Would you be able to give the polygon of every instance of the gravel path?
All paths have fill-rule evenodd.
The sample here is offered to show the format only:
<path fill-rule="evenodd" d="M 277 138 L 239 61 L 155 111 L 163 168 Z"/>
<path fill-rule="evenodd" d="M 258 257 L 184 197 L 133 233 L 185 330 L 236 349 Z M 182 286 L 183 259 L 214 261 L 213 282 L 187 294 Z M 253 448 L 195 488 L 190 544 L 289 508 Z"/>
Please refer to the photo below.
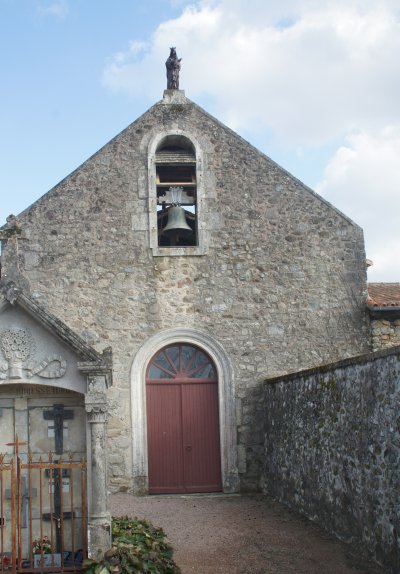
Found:
<path fill-rule="evenodd" d="M 347 546 L 326 533 L 317 526 L 293 513 L 267 497 L 261 496 L 223 495 L 159 496 L 135 497 L 124 493 L 111 496 L 112 515 L 117 516 L 125 515 L 148 519 L 155 525 L 163 528 L 174 549 L 174 559 L 185 574 L 383 574 L 383 570 L 371 563 L 360 558 Z"/>

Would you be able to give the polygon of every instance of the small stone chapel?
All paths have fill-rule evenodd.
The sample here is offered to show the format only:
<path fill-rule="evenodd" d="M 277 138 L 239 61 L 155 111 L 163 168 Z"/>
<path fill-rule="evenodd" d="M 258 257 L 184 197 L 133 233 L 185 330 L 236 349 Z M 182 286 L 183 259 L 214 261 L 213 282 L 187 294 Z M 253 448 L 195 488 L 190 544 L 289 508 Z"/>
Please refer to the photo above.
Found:
<path fill-rule="evenodd" d="M 168 69 L 168 83 L 163 98 L 16 218 L 10 217 L 2 232 L 0 319 L 0 420 L 1 452 L 14 452 L 4 444 L 13 442 L 16 433 L 25 444 L 21 452 L 74 451 L 87 457 L 92 496 L 88 501 L 92 539 L 105 546 L 102 530 L 109 521 L 106 492 L 164 493 L 259 491 L 263 454 L 262 381 L 364 353 L 371 349 L 370 321 L 367 311 L 366 262 L 362 230 L 349 218 L 192 101 L 179 88 L 179 66 L 174 53 Z"/>

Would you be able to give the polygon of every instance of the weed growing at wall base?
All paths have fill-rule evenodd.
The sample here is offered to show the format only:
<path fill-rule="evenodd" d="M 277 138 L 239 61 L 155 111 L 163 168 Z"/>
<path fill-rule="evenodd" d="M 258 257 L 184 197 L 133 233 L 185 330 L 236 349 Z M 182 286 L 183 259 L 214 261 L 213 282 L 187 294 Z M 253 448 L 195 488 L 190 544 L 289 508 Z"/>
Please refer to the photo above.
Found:
<path fill-rule="evenodd" d="M 121 574 L 125 573 L 136 574 L 180 574 L 180 570 L 172 558 L 173 550 L 166 539 L 164 531 L 160 528 L 156 528 L 146 520 L 131 519 L 127 517 L 117 517 L 112 519 L 112 547 L 105 554 L 102 561 L 85 560 L 84 564 L 85 570 L 88 574 Z"/>

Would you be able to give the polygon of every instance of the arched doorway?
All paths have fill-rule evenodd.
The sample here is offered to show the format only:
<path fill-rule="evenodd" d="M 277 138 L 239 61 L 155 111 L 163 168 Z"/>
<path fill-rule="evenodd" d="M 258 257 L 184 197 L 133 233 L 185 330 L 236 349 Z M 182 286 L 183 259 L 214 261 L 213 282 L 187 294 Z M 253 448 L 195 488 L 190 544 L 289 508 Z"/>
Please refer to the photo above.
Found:
<path fill-rule="evenodd" d="M 157 352 L 150 361 L 146 373 L 146 395 L 149 493 L 176 493 L 217 492 L 222 490 L 219 423 L 218 382 L 216 367 L 210 357 L 199 347 L 186 343 L 175 343 L 166 346 Z"/>

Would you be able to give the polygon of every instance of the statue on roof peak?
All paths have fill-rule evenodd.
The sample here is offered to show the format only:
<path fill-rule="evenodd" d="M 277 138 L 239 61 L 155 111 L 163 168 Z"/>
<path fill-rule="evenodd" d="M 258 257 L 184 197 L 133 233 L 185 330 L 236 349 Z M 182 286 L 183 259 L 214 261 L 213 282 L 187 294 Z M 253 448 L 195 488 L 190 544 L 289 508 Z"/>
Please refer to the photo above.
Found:
<path fill-rule="evenodd" d="M 167 80 L 167 89 L 174 89 L 179 90 L 179 74 L 181 66 L 181 59 L 178 59 L 176 52 L 176 48 L 171 46 L 170 51 L 170 55 L 166 62 Z"/>

